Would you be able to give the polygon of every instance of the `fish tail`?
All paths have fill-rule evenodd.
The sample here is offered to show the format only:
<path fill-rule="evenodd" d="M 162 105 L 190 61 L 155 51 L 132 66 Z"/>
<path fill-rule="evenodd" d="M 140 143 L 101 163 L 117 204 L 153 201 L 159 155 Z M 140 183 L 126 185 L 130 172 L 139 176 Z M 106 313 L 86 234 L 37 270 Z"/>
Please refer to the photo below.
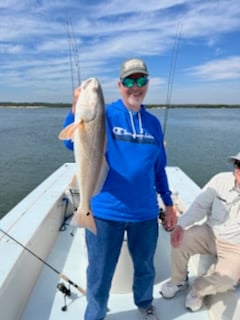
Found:
<path fill-rule="evenodd" d="M 90 211 L 86 213 L 82 212 L 81 213 L 78 209 L 74 214 L 71 223 L 71 225 L 75 227 L 82 227 L 87 229 L 92 232 L 96 235 L 97 232 L 96 225 L 94 218 L 91 212 Z"/>

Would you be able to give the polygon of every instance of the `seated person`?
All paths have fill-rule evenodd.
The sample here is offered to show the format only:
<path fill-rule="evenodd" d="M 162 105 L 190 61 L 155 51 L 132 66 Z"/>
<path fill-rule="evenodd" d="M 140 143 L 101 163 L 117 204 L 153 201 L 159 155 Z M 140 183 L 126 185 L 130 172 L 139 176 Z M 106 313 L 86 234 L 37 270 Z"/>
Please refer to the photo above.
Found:
<path fill-rule="evenodd" d="M 216 263 L 210 268 L 206 274 L 201 275 L 195 279 L 190 291 L 186 296 L 185 307 L 192 311 L 196 311 L 202 308 L 204 297 L 208 295 L 214 295 L 219 292 L 224 292 L 234 288 L 238 282 L 240 277 L 240 152 L 235 156 L 228 157 L 228 161 L 233 165 L 233 172 L 226 172 L 215 175 L 207 184 L 183 216 L 179 218 L 176 226 L 171 234 L 172 256 L 172 269 L 171 280 L 163 284 L 160 292 L 164 298 L 172 298 L 181 290 L 185 289 L 188 285 L 188 279 L 187 275 L 188 263 L 191 256 L 197 254 L 208 254 L 217 257 Z M 205 223 L 198 225 L 193 224 L 203 219 L 206 218 Z"/>

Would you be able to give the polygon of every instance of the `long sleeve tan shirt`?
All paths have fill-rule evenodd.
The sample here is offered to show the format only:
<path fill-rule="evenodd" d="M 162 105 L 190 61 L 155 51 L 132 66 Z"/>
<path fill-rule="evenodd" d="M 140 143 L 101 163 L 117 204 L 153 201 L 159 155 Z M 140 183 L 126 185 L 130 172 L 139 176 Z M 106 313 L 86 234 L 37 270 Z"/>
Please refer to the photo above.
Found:
<path fill-rule="evenodd" d="M 209 181 L 183 216 L 179 218 L 178 224 L 184 228 L 189 226 L 206 218 L 206 222 L 212 229 L 216 237 L 224 241 L 237 244 L 240 244 L 240 188 L 236 186 L 235 178 L 233 172 L 225 172 L 216 175 Z"/>

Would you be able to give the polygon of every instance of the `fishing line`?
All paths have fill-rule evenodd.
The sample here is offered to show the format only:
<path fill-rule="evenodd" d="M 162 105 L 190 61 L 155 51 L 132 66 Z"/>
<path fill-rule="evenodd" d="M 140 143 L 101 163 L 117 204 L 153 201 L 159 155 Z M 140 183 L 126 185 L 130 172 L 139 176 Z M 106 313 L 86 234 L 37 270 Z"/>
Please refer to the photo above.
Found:
<path fill-rule="evenodd" d="M 72 23 L 72 22 L 68 13 L 67 13 L 66 14 L 66 30 L 68 38 L 69 59 L 70 63 L 71 76 L 72 86 L 73 95 L 74 95 L 74 91 L 76 87 L 80 85 L 81 82 L 80 77 L 80 64 L 79 53 L 75 35 L 73 30 Z M 76 76 L 75 76 L 77 79 L 77 86 L 75 86 L 74 79 L 74 64 L 76 68 Z M 67 11 L 67 9 L 66 8 L 66 13 Z"/>
<path fill-rule="evenodd" d="M 20 242 L 2 229 L 0 227 L 0 231 L 20 246 L 25 250 L 29 252 L 32 255 L 39 260 L 45 265 L 50 268 L 50 269 L 56 273 L 64 280 L 69 284 L 76 288 L 78 291 L 85 295 L 86 293 L 86 291 L 68 278 L 68 277 L 59 271 L 54 267 L 48 263 L 35 253 L 31 250 L 25 246 Z M 59 290 L 59 285 L 58 288 Z M 63 290 L 62 292 L 64 293 Z"/>
<path fill-rule="evenodd" d="M 166 101 L 166 107 L 164 117 L 163 132 L 163 136 L 165 136 L 166 132 L 168 116 L 169 107 L 170 107 L 172 93 L 174 78 L 176 66 L 176 62 L 179 48 L 179 44 L 181 35 L 182 27 L 182 23 L 179 23 L 177 29 L 175 39 L 173 46 L 172 53 L 170 68 L 169 76 L 168 81 L 168 85 Z"/>
<path fill-rule="evenodd" d="M 77 44 L 76 37 L 73 30 L 72 22 L 70 16 L 68 12 L 68 9 L 65 5 L 65 11 L 64 9 L 65 14 L 64 18 L 65 22 L 65 30 L 67 35 L 68 43 L 68 52 L 70 64 L 71 79 L 73 96 L 75 88 L 79 86 L 81 82 L 80 77 L 80 65 L 79 52 Z M 41 9 L 42 5 L 40 2 L 40 0 L 36 0 L 36 3 L 39 9 Z M 76 80 L 77 84 L 74 84 Z"/>
<path fill-rule="evenodd" d="M 75 89 L 74 83 L 73 68 L 73 60 L 71 46 L 69 31 L 68 25 L 67 23 L 67 27 L 68 43 L 68 50 L 69 56 L 70 66 L 71 76 L 72 90 L 74 96 L 74 87 Z"/>

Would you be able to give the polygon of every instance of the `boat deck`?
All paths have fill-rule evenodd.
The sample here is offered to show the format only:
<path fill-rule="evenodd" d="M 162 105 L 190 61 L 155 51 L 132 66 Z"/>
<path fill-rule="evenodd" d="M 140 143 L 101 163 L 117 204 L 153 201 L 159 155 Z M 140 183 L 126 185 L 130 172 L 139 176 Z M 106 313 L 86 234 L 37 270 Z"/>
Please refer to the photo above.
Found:
<path fill-rule="evenodd" d="M 22 317 L 22 320 L 32 320 L 33 313 L 35 320 L 45 320 L 83 319 L 86 305 L 86 298 L 76 288 L 71 288 L 72 296 L 66 299 L 67 311 L 61 311 L 65 303 L 63 294 L 55 289 L 59 279 L 46 265 L 43 269 L 38 282 L 32 294 L 25 312 Z M 159 258 L 162 260 L 160 264 L 161 268 L 160 273 L 161 281 L 155 284 L 154 289 L 154 304 L 160 319 L 169 320 L 177 319 L 188 320 L 210 320 L 207 307 L 198 312 L 192 313 L 186 310 L 184 306 L 184 301 L 186 292 L 181 292 L 173 299 L 165 299 L 158 293 L 162 283 L 170 277 L 170 257 L 168 248 L 169 246 L 169 234 L 161 229 L 159 238 L 165 250 L 159 253 Z M 70 251 L 65 265 L 62 272 L 78 284 L 81 272 L 85 272 L 82 269 L 79 250 L 82 246 L 82 233 L 80 229 L 75 233 L 73 241 L 69 231 L 61 232 L 53 250 L 48 259 L 48 262 L 62 270 L 61 262 L 64 260 L 66 251 Z M 117 294 L 111 293 L 108 306 L 109 310 L 107 319 L 112 320 L 124 320 L 122 319 L 135 320 L 140 319 L 139 313 L 133 303 L 132 293 Z"/>
<path fill-rule="evenodd" d="M 12 320 L 39 320 L 84 319 L 84 313 L 86 306 L 86 296 L 71 285 L 71 296 L 64 300 L 64 296 L 57 288 L 58 282 L 65 282 L 60 276 L 60 272 L 82 288 L 86 289 L 86 278 L 87 256 L 84 238 L 84 229 L 73 229 L 67 226 L 65 231 L 59 231 L 65 213 L 66 191 L 75 171 L 75 163 L 66 163 L 45 180 L 27 196 L 1 220 L 1 229 L 7 232 L 27 248 L 21 246 L 0 232 L 0 256 L 4 258 L 4 262 L 0 264 L 0 299 L 1 319 Z M 156 278 L 154 288 L 154 305 L 161 320 L 172 320 L 176 319 L 189 320 L 239 320 L 240 308 L 240 289 L 210 297 L 205 300 L 205 304 L 202 310 L 192 313 L 185 309 L 184 304 L 186 292 L 182 291 L 173 299 L 167 300 L 162 297 L 159 292 L 162 283 L 168 280 L 170 276 L 170 234 L 164 231 L 160 223 L 158 245 L 155 257 Z M 140 315 L 133 302 L 131 287 L 133 270 L 127 247 L 127 240 L 124 240 L 120 257 L 113 281 L 108 307 L 107 320 L 133 320 L 141 319 Z M 174 200 L 180 211 L 184 212 L 201 190 L 181 169 L 174 167 L 168 167 L 167 172 Z M 211 262 L 208 257 L 196 256 L 191 258 L 189 267 L 190 283 L 196 275 L 205 271 Z M 26 248 L 30 249 L 46 262 L 48 266 L 28 252 Z M 68 213 L 72 213 L 73 207 L 69 202 Z M 67 311 L 61 310 L 66 303 Z M 69 284 L 65 283 L 67 289 Z"/>
<path fill-rule="evenodd" d="M 62 311 L 62 308 L 65 304 L 64 295 L 56 289 L 58 282 L 62 282 L 58 275 L 53 273 L 51 269 L 46 266 L 44 266 L 21 320 L 31 320 L 34 313 L 34 320 L 40 320 L 47 319 L 51 320 L 72 319 L 83 319 L 86 305 L 86 297 L 75 288 L 71 287 L 71 297 L 66 298 L 67 311 Z M 157 274 L 154 289 L 154 305 L 160 318 L 166 320 L 179 319 L 190 320 L 210 320 L 208 308 L 204 307 L 201 311 L 194 313 L 187 311 L 184 306 L 185 296 L 186 292 L 181 292 L 173 299 L 167 300 L 162 297 L 159 292 L 162 283 L 166 281 L 170 276 L 170 250 L 169 233 L 165 232 L 160 224 L 160 230 L 157 253 L 156 252 L 155 262 Z M 87 262 L 83 253 L 86 249 L 84 246 L 84 229 L 75 229 L 73 237 L 71 234 L 73 230 L 69 225 L 66 231 L 59 232 L 58 238 L 49 256 L 47 262 L 62 272 L 74 282 L 85 289 L 86 285 L 85 273 Z M 118 320 L 123 319 L 134 320 L 140 319 L 140 315 L 134 304 L 131 289 L 131 271 L 126 268 L 121 271 L 126 274 L 120 276 L 127 278 L 123 281 L 129 281 L 129 287 L 125 293 L 111 293 L 108 306 L 109 310 L 107 319 Z M 177 168 L 168 168 L 168 175 L 174 177 L 170 182 L 175 198 L 179 197 L 177 191 L 184 184 L 184 205 L 191 203 L 193 197 L 199 192 L 199 188 Z M 117 291 L 116 287 L 122 282 L 115 279 L 122 272 L 117 268 L 112 291 Z M 121 255 L 125 254 L 124 243 Z"/>

